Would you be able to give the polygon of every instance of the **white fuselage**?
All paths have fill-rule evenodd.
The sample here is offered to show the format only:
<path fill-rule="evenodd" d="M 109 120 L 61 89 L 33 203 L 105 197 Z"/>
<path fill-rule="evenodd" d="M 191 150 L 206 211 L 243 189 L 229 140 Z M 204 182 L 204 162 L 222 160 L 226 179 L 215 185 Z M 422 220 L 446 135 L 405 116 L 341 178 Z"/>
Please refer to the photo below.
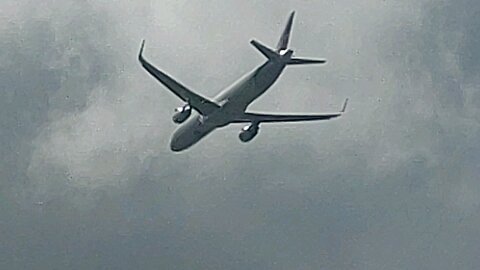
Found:
<path fill-rule="evenodd" d="M 193 145 L 208 134 L 217 128 L 225 126 L 229 124 L 244 113 L 249 104 L 263 94 L 278 78 L 286 66 L 284 62 L 268 60 L 262 65 L 258 67 L 218 94 L 214 99 L 216 103 L 220 104 L 220 108 L 208 115 L 195 115 L 184 122 L 174 133 L 171 139 L 170 148 L 174 151 L 182 151 Z"/>

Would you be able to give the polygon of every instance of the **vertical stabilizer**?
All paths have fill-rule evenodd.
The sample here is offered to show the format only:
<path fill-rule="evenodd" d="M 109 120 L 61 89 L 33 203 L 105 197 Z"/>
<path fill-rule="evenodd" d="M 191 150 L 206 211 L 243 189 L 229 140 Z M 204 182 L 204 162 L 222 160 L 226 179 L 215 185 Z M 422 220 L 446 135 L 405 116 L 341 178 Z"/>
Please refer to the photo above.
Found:
<path fill-rule="evenodd" d="M 288 48 L 289 39 L 293 23 L 294 15 L 295 15 L 295 11 L 292 11 L 289 17 L 288 21 L 282 34 L 276 48 L 277 52 L 279 52 Z"/>
<path fill-rule="evenodd" d="M 278 61 L 287 65 L 295 65 L 318 64 L 322 64 L 326 63 L 326 59 L 317 59 L 301 58 L 293 57 L 294 52 L 288 48 L 290 36 L 292 29 L 295 12 L 296 11 L 292 11 L 289 16 L 287 23 L 283 31 L 275 50 L 268 47 L 255 40 L 251 40 L 251 44 L 258 50 L 267 58 L 272 61 Z"/>

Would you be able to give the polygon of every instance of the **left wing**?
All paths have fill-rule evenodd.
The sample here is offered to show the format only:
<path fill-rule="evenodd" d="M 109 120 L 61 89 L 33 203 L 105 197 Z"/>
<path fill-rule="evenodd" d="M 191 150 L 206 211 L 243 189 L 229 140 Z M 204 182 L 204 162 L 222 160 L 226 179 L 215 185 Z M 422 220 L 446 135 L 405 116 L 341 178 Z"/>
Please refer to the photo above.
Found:
<path fill-rule="evenodd" d="M 142 43 L 138 58 L 143 67 L 154 77 L 161 83 L 165 86 L 173 93 L 178 97 L 187 103 L 201 114 L 206 115 L 221 107 L 219 105 L 211 101 L 206 98 L 199 95 L 190 90 L 178 82 L 170 76 L 156 68 L 143 58 L 143 52 L 145 40 Z"/>
<path fill-rule="evenodd" d="M 345 112 L 348 100 L 346 99 L 343 106 L 341 111 L 336 113 L 317 114 L 301 115 L 289 115 L 273 114 L 251 113 L 245 113 L 239 118 L 235 119 L 234 123 L 254 122 L 258 123 L 265 122 L 292 122 L 309 121 L 322 120 L 326 120 L 334 118 L 341 116 Z"/>

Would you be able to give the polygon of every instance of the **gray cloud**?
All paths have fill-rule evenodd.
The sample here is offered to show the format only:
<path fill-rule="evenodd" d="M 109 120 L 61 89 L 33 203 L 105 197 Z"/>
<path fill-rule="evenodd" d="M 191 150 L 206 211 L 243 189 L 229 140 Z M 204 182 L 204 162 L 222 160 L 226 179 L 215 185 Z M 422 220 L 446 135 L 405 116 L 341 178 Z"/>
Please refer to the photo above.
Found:
<path fill-rule="evenodd" d="M 199 268 L 218 269 L 374 269 L 397 268 L 420 269 L 477 269 L 479 192 L 478 119 L 476 14 L 480 6 L 473 1 L 408 1 L 400 3 L 385 1 L 283 1 L 239 2 L 229 1 L 197 2 L 177 1 L 149 2 L 51 1 L 41 3 L 5 1 L 0 32 L 1 131 L 0 266 L 10 269 L 108 268 L 117 269 Z M 264 59 L 247 45 L 252 37 L 274 45 L 290 9 L 298 10 L 291 43 L 298 55 L 326 57 L 330 61 L 325 67 L 288 69 L 271 91 L 252 105 L 252 110 L 307 112 L 336 110 L 347 95 L 351 98 L 349 113 L 339 120 L 319 124 L 264 126 L 254 142 L 244 145 L 237 141 L 238 126 L 221 129 L 184 154 L 173 154 L 168 151 L 168 139 L 175 126 L 170 121 L 171 111 L 179 102 L 141 69 L 135 59 L 141 38 L 147 38 L 146 54 L 154 63 L 196 90 L 211 96 Z"/>

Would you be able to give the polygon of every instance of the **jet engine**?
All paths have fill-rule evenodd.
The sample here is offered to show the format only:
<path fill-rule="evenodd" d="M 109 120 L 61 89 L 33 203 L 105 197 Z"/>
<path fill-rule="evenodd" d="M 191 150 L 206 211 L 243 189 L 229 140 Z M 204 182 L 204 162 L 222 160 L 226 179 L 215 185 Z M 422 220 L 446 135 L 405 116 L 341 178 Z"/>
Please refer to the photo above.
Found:
<path fill-rule="evenodd" d="M 179 107 L 175 108 L 175 112 L 172 118 L 173 121 L 178 124 L 182 123 L 186 120 L 188 119 L 188 118 L 191 114 L 191 109 L 190 105 L 186 104 L 186 105 Z"/>
<path fill-rule="evenodd" d="M 250 124 L 250 125 L 243 127 L 239 135 L 239 139 L 243 142 L 248 142 L 252 140 L 258 133 L 259 128 L 258 124 Z"/>

